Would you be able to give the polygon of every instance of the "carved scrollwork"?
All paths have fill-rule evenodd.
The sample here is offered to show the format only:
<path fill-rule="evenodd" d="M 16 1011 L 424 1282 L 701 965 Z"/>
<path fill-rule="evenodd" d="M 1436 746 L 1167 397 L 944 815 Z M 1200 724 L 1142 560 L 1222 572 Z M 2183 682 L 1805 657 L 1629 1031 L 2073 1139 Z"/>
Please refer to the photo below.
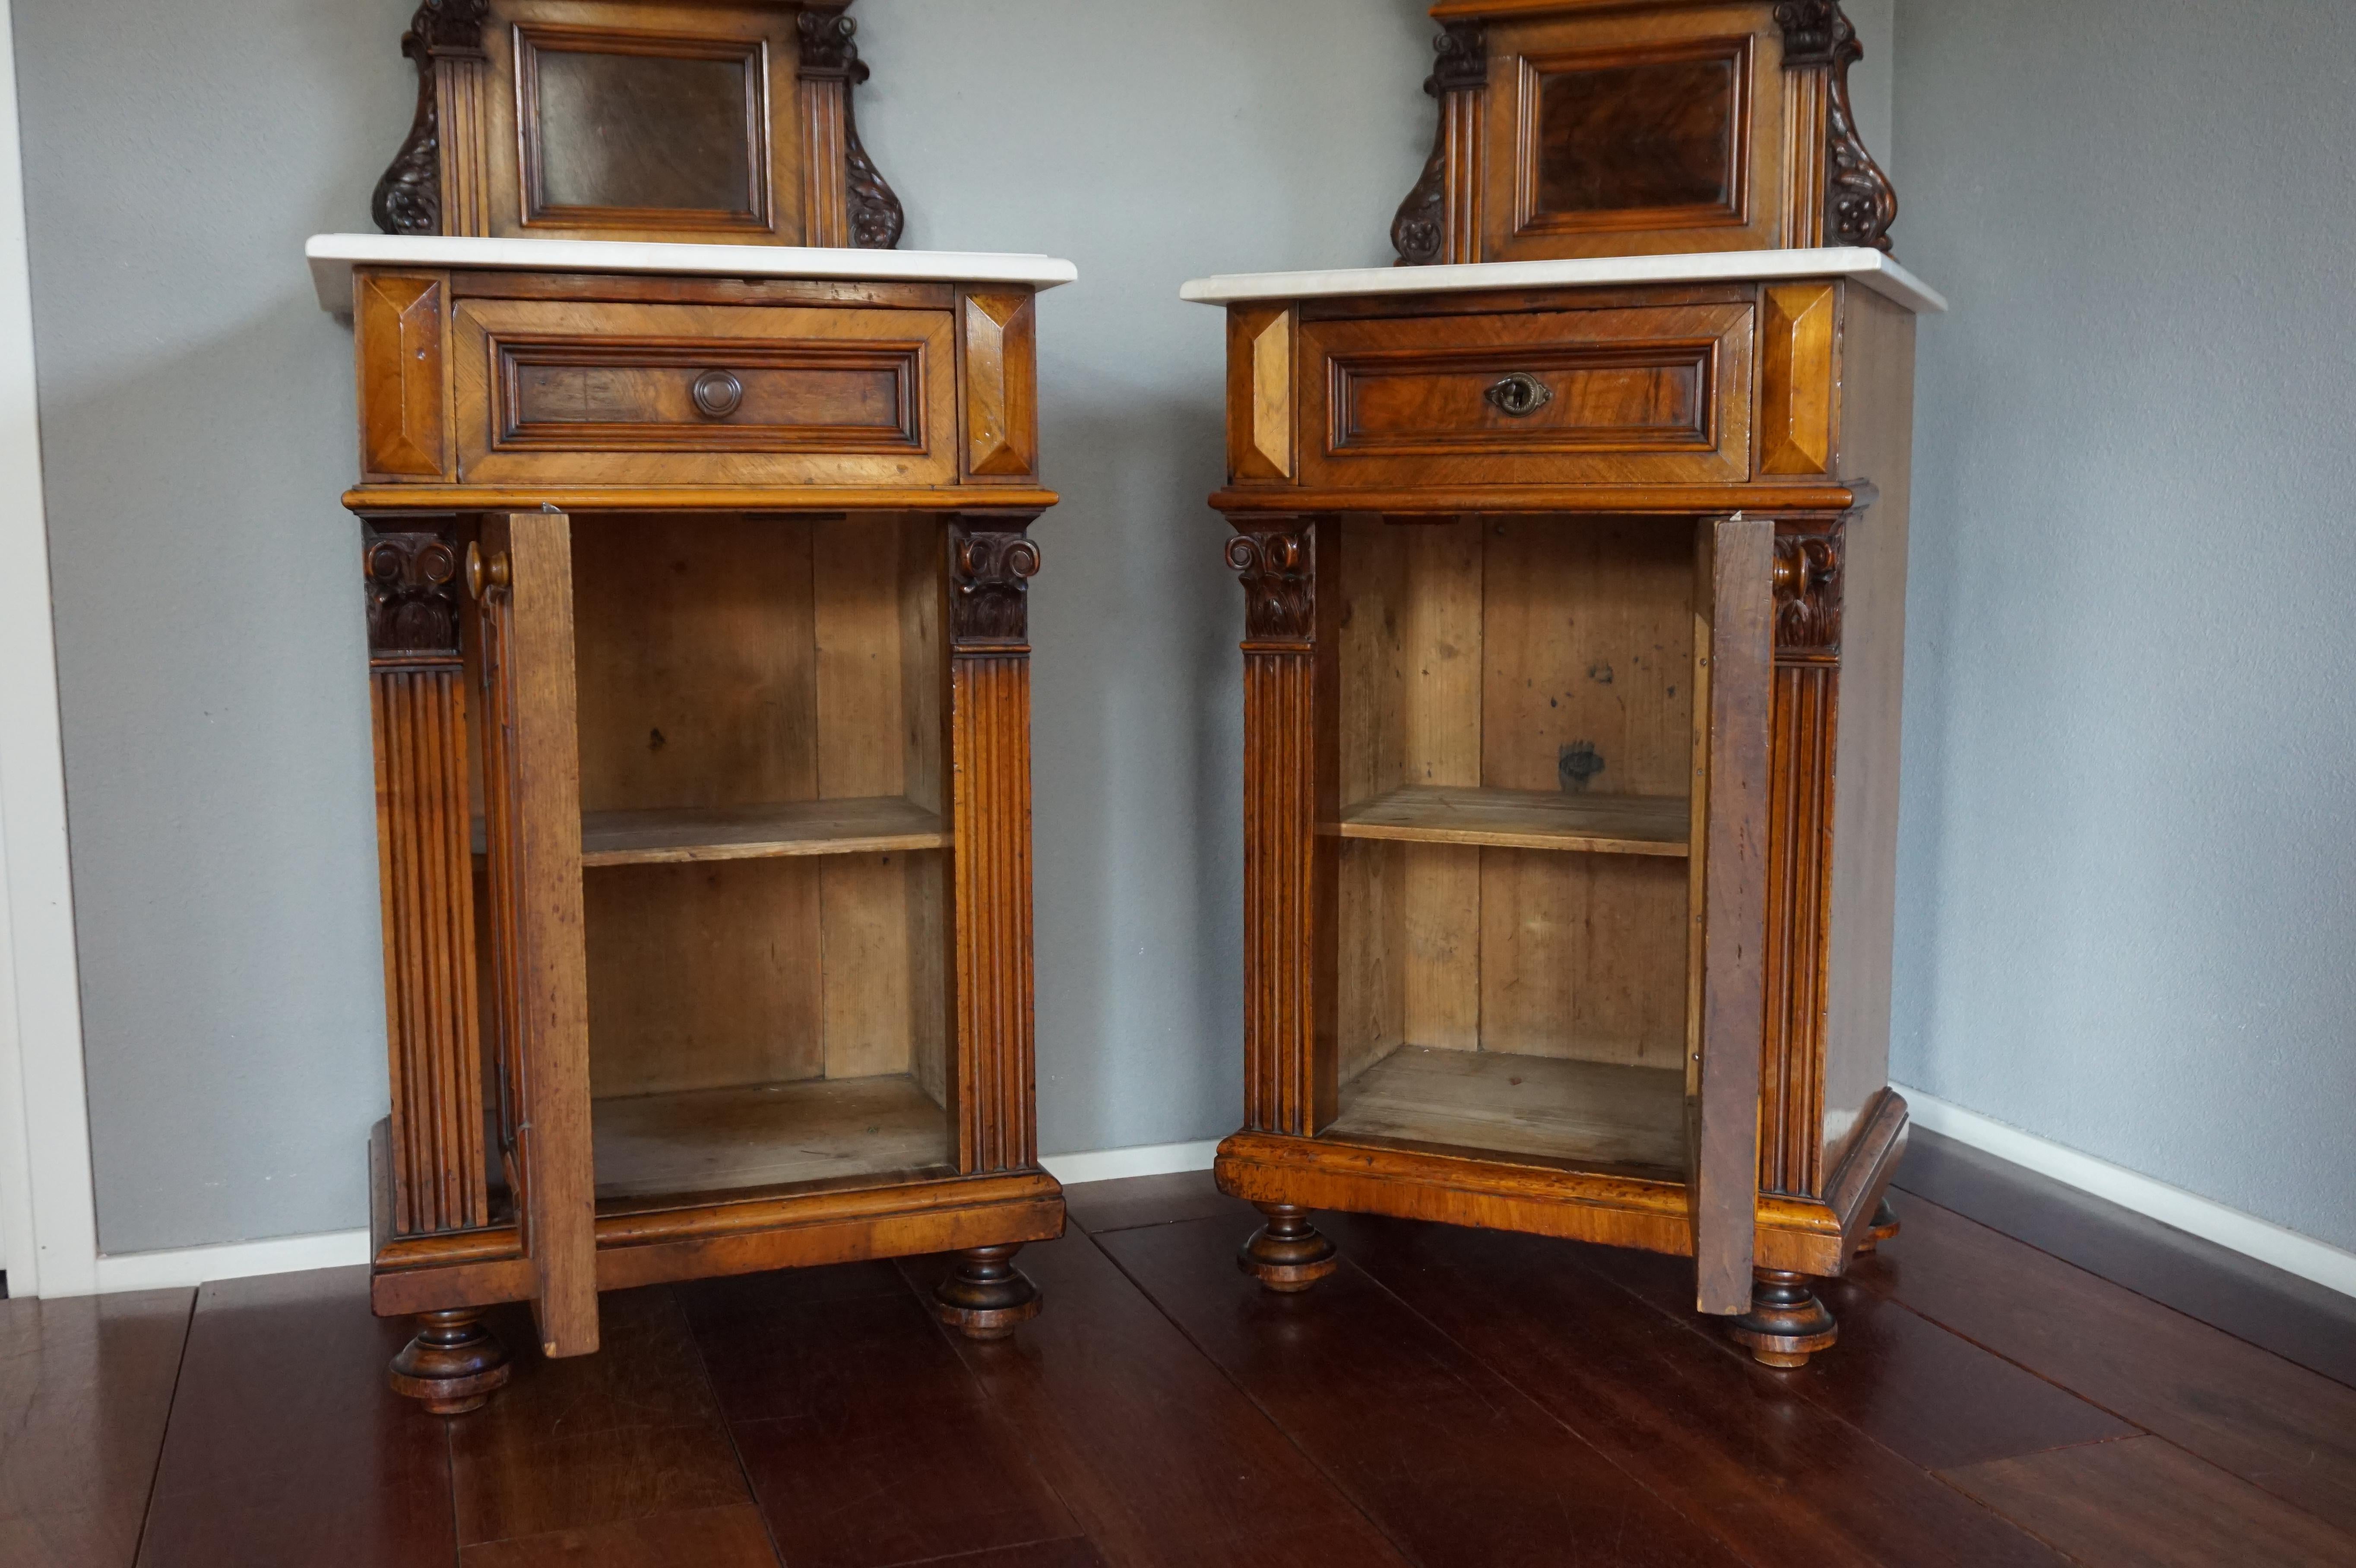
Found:
<path fill-rule="evenodd" d="M 1485 89 L 1488 66 L 1485 26 L 1476 23 L 1446 23 L 1434 43 L 1437 60 L 1423 90 L 1439 102 L 1439 122 L 1434 148 L 1419 179 L 1398 209 L 1391 232 L 1394 246 L 1406 265 L 1437 264 L 1443 255 L 1446 224 L 1446 184 L 1448 155 L 1448 93 Z"/>
<path fill-rule="evenodd" d="M 1240 575 L 1246 596 L 1248 637 L 1253 642 L 1302 642 L 1314 637 L 1315 614 L 1314 533 L 1310 528 L 1246 531 L 1229 541 L 1225 551 L 1227 564 Z"/>
<path fill-rule="evenodd" d="M 459 558 L 454 541 L 444 534 L 431 532 L 371 532 L 365 542 L 363 556 L 369 645 L 372 657 L 384 660 L 426 657 L 455 658 L 460 655 Z"/>
<path fill-rule="evenodd" d="M 992 527 L 959 522 L 951 525 L 951 628 L 953 641 L 959 645 L 1021 645 L 1027 640 L 1027 583 L 1042 569 L 1042 553 L 1019 525 Z"/>
<path fill-rule="evenodd" d="M 843 122 L 846 202 L 853 247 L 885 251 L 895 248 L 905 230 L 905 209 L 863 148 L 857 131 L 854 106 L 855 88 L 869 80 L 871 72 L 856 47 L 857 22 L 838 9 L 803 11 L 798 18 L 800 77 L 809 80 L 841 80 L 843 85 Z"/>
<path fill-rule="evenodd" d="M 480 55 L 482 31 L 487 14 L 487 0 L 423 0 L 402 40 L 402 54 L 415 63 L 420 78 L 417 107 L 410 133 L 376 187 L 370 207 L 375 222 L 383 232 L 398 234 L 439 234 L 442 229 L 439 117 L 435 59 L 442 55 Z"/>
<path fill-rule="evenodd" d="M 1843 532 L 1838 525 L 1822 533 L 1779 534 L 1774 542 L 1773 588 L 1776 608 L 1776 647 L 1779 655 L 1837 656 L 1841 644 Z"/>
<path fill-rule="evenodd" d="M 1890 233 L 1900 207 L 1894 187 L 1864 145 L 1857 129 L 1848 83 L 1848 70 L 1865 53 L 1855 28 L 1836 0 L 1781 0 L 1772 15 L 1784 37 L 1784 63 L 1787 69 L 1825 69 L 1828 74 L 1825 220 L 1827 243 L 1892 251 Z"/>

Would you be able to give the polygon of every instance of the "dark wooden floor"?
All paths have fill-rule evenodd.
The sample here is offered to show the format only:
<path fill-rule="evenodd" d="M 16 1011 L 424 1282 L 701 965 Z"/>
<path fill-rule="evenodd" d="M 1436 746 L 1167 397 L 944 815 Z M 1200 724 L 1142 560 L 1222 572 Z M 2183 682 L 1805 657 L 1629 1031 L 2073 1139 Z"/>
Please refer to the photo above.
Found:
<path fill-rule="evenodd" d="M 1675 1262 L 1491 1233 L 1335 1217 L 1348 1267 L 1307 1297 L 1266 1296 L 1231 1264 L 1251 1217 L 1195 1176 L 1074 1188 L 1070 1234 L 1023 1254 L 1048 1308 L 1011 1344 L 973 1347 L 941 1333 L 919 1302 L 932 1266 L 876 1264 L 606 1296 L 603 1355 L 549 1364 L 525 1350 L 512 1386 L 487 1412 L 445 1424 L 394 1400 L 380 1374 L 403 1330 L 370 1318 L 357 1270 L 86 1301 L 0 1303 L 0 1563 L 11 1568 L 368 1568 L 371 1565 L 789 1564 L 796 1568 L 1076 1568 L 1087 1564 L 1423 1564 L 1434 1568 L 1572 1564 L 2356 1564 L 2356 1312 L 2348 1302 L 1919 1134 L 1897 1197 L 1905 1233 L 1833 1293 L 1843 1342 L 1802 1372 L 1754 1367 L 1691 1313 L 1688 1272 Z"/>

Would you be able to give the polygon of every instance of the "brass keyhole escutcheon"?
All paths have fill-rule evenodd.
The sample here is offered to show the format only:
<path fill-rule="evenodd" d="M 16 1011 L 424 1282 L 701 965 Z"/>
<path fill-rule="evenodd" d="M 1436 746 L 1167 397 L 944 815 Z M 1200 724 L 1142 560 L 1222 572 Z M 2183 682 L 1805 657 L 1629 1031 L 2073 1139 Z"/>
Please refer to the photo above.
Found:
<path fill-rule="evenodd" d="M 504 551 L 486 559 L 477 543 L 469 543 L 465 566 L 465 578 L 469 596 L 479 602 L 489 589 L 509 587 L 510 580 L 510 557 Z"/>
<path fill-rule="evenodd" d="M 736 411 L 743 402 L 744 388 L 738 378 L 726 370 L 716 369 L 704 372 L 692 385 L 692 396 L 699 411 L 712 419 L 723 419 Z"/>
<path fill-rule="evenodd" d="M 1554 395 L 1549 388 L 1530 374 L 1516 372 L 1506 377 L 1488 389 L 1484 395 L 1487 401 L 1509 417 L 1520 418 L 1528 416 L 1552 400 Z"/>

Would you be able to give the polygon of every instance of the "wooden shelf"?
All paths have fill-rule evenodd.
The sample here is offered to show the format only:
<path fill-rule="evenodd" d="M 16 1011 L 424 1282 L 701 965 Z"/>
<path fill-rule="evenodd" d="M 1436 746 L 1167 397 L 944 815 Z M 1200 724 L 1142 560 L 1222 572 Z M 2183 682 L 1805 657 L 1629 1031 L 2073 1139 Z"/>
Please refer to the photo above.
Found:
<path fill-rule="evenodd" d="M 1322 1135 L 1535 1156 L 1568 1162 L 1682 1172 L 1686 1162 L 1685 1079 L 1680 1071 L 1495 1052 L 1440 1050 L 1408 1045 L 1396 1050 L 1340 1089 L 1341 1114 Z"/>
<path fill-rule="evenodd" d="M 741 1191 L 901 1171 L 941 1171 L 950 1157 L 946 1112 L 926 1096 L 912 1074 L 824 1080 L 603 1099 L 592 1103 L 595 1195 L 600 1200 Z"/>
<path fill-rule="evenodd" d="M 1584 795 L 1440 786 L 1399 789 L 1347 810 L 1339 828 L 1343 837 L 1598 853 L 1682 857 L 1689 855 L 1690 809 L 1688 801 L 1676 797 Z"/>
<path fill-rule="evenodd" d="M 584 868 L 869 853 L 947 848 L 952 840 L 939 816 L 899 796 L 778 803 L 742 807 L 590 813 L 584 816 L 583 861 Z"/>

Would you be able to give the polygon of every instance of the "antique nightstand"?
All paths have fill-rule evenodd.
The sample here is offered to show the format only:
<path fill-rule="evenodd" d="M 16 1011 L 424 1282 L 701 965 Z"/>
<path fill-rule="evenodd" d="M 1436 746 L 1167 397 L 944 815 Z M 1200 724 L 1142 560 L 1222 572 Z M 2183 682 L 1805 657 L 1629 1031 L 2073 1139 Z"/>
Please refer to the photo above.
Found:
<path fill-rule="evenodd" d="M 1858 47 L 1835 5 L 1446 0 L 1438 5 L 1440 136 L 1428 172 L 1396 221 L 1398 268 L 1213 278 L 1184 295 L 1227 310 L 1229 482 L 1212 500 L 1237 529 L 1226 553 L 1246 588 L 1247 1124 L 1219 1152 L 1219 1183 L 1269 1215 L 1240 1261 L 1273 1289 L 1304 1289 L 1336 1265 L 1307 1210 L 1369 1211 L 1692 1255 L 1698 1302 L 1770 1364 L 1800 1365 L 1837 1332 L 1809 1286 L 1871 1243 L 1908 1121 L 1886 1078 L 1915 314 L 1944 304 L 1885 254 L 1896 199 L 1851 128 L 1845 74 Z"/>

